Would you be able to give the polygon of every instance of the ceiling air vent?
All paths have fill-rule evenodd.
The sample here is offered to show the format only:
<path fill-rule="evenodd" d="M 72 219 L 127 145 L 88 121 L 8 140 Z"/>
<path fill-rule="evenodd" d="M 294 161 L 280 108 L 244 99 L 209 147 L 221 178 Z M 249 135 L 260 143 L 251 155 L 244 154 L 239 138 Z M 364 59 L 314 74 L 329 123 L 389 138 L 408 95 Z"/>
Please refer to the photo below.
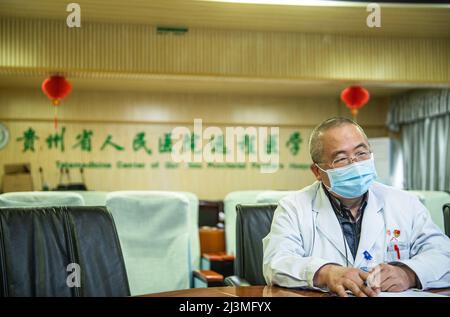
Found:
<path fill-rule="evenodd" d="M 157 26 L 157 34 L 162 34 L 160 35 L 166 34 L 183 35 L 188 32 L 188 28 L 184 27 L 169 27 Z"/>

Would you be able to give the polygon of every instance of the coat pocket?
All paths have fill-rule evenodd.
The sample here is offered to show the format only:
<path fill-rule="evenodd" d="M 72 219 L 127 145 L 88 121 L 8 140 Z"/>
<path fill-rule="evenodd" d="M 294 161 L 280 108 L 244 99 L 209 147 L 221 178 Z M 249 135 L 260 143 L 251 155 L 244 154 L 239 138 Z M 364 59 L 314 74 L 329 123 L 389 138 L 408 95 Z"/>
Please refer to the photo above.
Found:
<path fill-rule="evenodd" d="M 387 261 L 389 262 L 393 262 L 401 260 L 406 260 L 410 258 L 409 245 L 409 244 L 402 242 L 398 241 L 400 242 L 393 242 L 388 245 L 387 252 Z"/>

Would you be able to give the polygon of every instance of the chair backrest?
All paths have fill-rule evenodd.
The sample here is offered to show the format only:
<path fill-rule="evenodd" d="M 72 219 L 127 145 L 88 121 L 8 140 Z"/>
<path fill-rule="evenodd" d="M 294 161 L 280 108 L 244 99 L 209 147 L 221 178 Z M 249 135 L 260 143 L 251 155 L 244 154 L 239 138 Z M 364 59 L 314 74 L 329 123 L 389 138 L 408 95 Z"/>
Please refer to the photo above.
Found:
<path fill-rule="evenodd" d="M 253 204 L 251 205 L 239 205 L 236 207 L 237 211 L 237 223 L 236 242 L 237 244 L 235 264 L 235 274 L 241 278 L 243 278 L 252 285 L 266 285 L 262 270 L 263 260 L 263 246 L 262 242 L 263 238 L 269 234 L 274 213 L 278 205 L 272 204 Z"/>
<path fill-rule="evenodd" d="M 252 190 L 250 191 L 237 191 L 228 193 L 224 199 L 225 226 L 226 252 L 231 255 L 236 255 L 236 206 L 239 204 L 252 204 L 256 203 L 256 197 L 264 190 Z"/>
<path fill-rule="evenodd" d="M 200 262 L 201 258 L 200 249 L 199 226 L 199 201 L 198 197 L 194 194 L 190 192 L 174 192 L 182 195 L 186 197 L 189 203 L 189 235 L 190 249 L 191 267 L 191 271 L 200 269 Z M 193 287 L 193 277 L 191 283 Z"/>
<path fill-rule="evenodd" d="M 184 196 L 188 200 L 189 204 L 189 235 L 190 249 L 191 267 L 191 271 L 200 269 L 200 263 L 201 257 L 200 250 L 199 227 L 199 200 L 197 196 L 193 193 L 189 192 L 173 192 Z M 104 199 L 104 205 L 106 202 L 107 192 L 80 192 L 80 195 L 82 195 L 86 202 L 86 205 L 92 205 L 95 203 L 101 203 Z M 150 191 L 155 194 L 160 193 L 168 193 L 164 191 Z M 193 278 L 192 280 L 192 287 L 193 285 Z"/>
<path fill-rule="evenodd" d="M 14 208 L 6 207 L 0 209 L 0 273 L 0 296 L 9 296 L 129 296 L 129 289 L 125 267 L 119 242 L 113 219 L 105 207 L 40 207 Z"/>
<path fill-rule="evenodd" d="M 106 199 L 108 192 L 102 191 L 76 191 L 76 193 L 83 197 L 86 206 L 106 206 Z"/>
<path fill-rule="evenodd" d="M 72 192 L 60 192 L 52 191 L 50 192 L 15 192 L 5 193 L 0 195 L 0 207 L 43 207 L 66 206 L 84 206 L 85 204 L 83 197 L 80 194 Z"/>
<path fill-rule="evenodd" d="M 407 191 L 417 196 L 419 199 L 425 206 L 427 208 L 434 223 L 444 232 L 444 221 L 442 211 L 442 206 L 446 203 L 450 202 L 450 194 L 446 192 L 442 191 Z"/>
<path fill-rule="evenodd" d="M 279 200 L 288 195 L 295 192 L 296 191 L 275 191 L 269 190 L 271 191 L 266 191 L 262 192 L 257 196 L 256 201 L 257 203 L 272 204 L 276 204 L 280 201 Z"/>
<path fill-rule="evenodd" d="M 443 205 L 444 224 L 445 230 L 446 235 L 450 238 L 450 203 Z"/>
<path fill-rule="evenodd" d="M 189 288 L 191 280 L 191 271 L 189 237 L 189 202 L 186 196 L 179 193 L 169 192 L 135 191 L 125 191 L 108 193 L 106 204 L 114 218 L 123 252 L 130 288 L 132 295 L 138 295 Z"/>

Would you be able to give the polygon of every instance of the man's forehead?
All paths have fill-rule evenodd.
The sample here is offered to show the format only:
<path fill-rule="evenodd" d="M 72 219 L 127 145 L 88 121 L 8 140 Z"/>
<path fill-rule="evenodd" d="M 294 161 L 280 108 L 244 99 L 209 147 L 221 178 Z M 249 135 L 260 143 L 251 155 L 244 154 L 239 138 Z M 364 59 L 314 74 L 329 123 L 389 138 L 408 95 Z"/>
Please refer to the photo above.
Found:
<path fill-rule="evenodd" d="M 325 131 L 324 132 L 321 137 L 324 150 L 328 151 L 333 152 L 338 149 L 346 150 L 350 150 L 361 145 L 361 143 L 367 146 L 367 141 L 363 133 L 356 126 L 348 124 L 332 128 Z"/>
<path fill-rule="evenodd" d="M 352 124 L 343 124 L 338 126 L 332 127 L 324 131 L 323 130 L 322 136 L 333 136 L 337 134 L 355 134 L 360 136 L 363 137 L 363 134 L 361 130 L 356 126 Z"/>

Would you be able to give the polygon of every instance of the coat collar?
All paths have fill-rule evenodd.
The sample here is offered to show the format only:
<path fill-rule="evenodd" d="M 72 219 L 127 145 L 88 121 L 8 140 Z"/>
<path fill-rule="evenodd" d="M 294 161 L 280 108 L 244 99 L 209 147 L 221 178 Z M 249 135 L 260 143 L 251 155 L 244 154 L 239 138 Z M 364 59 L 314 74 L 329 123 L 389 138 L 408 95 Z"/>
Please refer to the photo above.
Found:
<path fill-rule="evenodd" d="M 362 262 L 364 257 L 363 254 L 365 250 L 372 252 L 372 256 L 376 255 L 371 251 L 371 250 L 380 234 L 385 234 L 385 223 L 383 213 L 382 211 L 384 207 L 384 200 L 380 198 L 377 194 L 373 189 L 374 185 L 369 188 L 368 202 L 362 221 L 361 231 L 361 235 L 356 258 L 355 261 L 355 266 L 359 267 Z"/>
<path fill-rule="evenodd" d="M 373 186 L 369 187 L 368 199 L 362 222 L 361 236 L 356 257 L 354 260 L 344 236 L 341 227 L 328 198 L 322 187 L 320 182 L 316 182 L 317 189 L 315 201 L 312 206 L 314 212 L 317 212 L 317 226 L 320 231 L 335 247 L 345 258 L 346 255 L 345 248 L 347 248 L 347 256 L 349 264 L 355 266 L 359 266 L 363 259 L 363 253 L 365 250 L 369 251 L 375 243 L 380 232 L 384 227 L 384 223 L 382 213 L 380 212 L 383 208 L 383 203 L 373 190 Z"/>

